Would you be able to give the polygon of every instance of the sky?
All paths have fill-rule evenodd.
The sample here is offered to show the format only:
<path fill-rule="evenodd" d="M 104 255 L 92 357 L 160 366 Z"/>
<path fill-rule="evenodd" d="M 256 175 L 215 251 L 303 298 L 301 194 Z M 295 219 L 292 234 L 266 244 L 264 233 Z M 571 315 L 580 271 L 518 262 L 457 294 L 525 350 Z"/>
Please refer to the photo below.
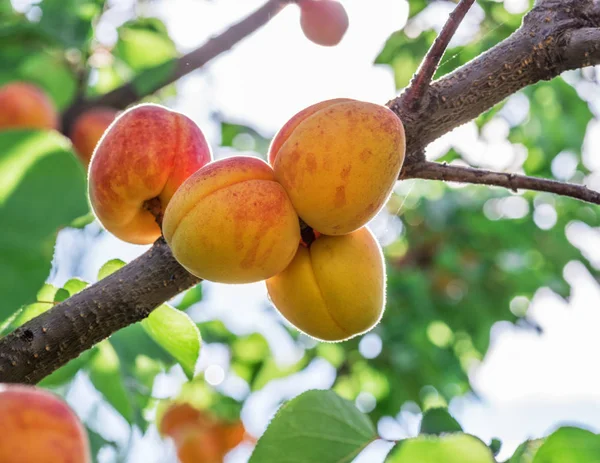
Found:
<path fill-rule="evenodd" d="M 396 95 L 392 71 L 372 64 L 388 36 L 405 25 L 408 12 L 405 0 L 343 0 L 350 17 L 350 29 L 339 47 L 321 48 L 305 39 L 299 27 L 299 11 L 294 5 L 287 8 L 261 30 L 199 71 L 178 82 L 179 96 L 168 104 L 192 117 L 201 126 L 215 147 L 219 142 L 219 128 L 212 116 L 216 110 L 228 121 L 246 123 L 269 137 L 299 109 L 321 100 L 338 97 L 354 98 L 383 104 Z M 543 436 L 563 422 L 575 422 L 600 432 L 600 376 L 596 355 L 600 348 L 598 303 L 600 290 L 581 263 L 573 262 L 566 266 L 564 275 L 573 288 L 573 298 L 568 304 L 546 289 L 541 289 L 530 304 L 529 316 L 545 330 L 541 335 L 504 322 L 493 327 L 491 346 L 483 362 L 472 370 L 470 376 L 478 399 L 470 395 L 453 401 L 450 408 L 464 428 L 487 442 L 494 436 L 505 442 L 500 457 L 506 458 L 526 438 Z M 231 286 L 206 283 L 206 299 L 192 312 L 196 320 L 222 318 L 234 333 L 262 332 L 274 346 L 281 363 L 293 362 L 300 353 L 276 318 L 265 319 L 263 310 L 267 295 L 263 284 Z M 149 3 L 138 12 L 163 18 L 181 52 L 189 51 L 263 3 L 259 0 L 169 0 Z M 527 100 L 515 95 L 510 101 L 510 117 L 495 119 L 481 139 L 471 123 L 431 145 L 427 156 L 433 160 L 453 145 L 473 164 L 498 169 L 519 168 L 526 155 L 522 147 L 510 145 L 505 139 L 509 122 L 517 123 L 528 114 Z M 64 231 L 59 238 L 55 271 L 51 280 L 59 284 L 74 275 L 93 281 L 100 266 L 110 258 L 129 260 L 143 252 L 147 247 L 128 245 L 107 234 L 97 235 L 98 229 L 93 226 L 84 231 Z M 291 398 L 309 388 L 328 388 L 334 381 L 333 367 L 321 360 L 288 380 L 276 381 L 250 399 L 242 415 L 249 430 L 258 436 L 266 426 L 281 399 Z M 121 438 L 123 425 L 106 406 L 99 405 L 99 396 L 85 379 L 79 376 L 68 397 L 82 416 L 99 416 L 105 431 Z M 205 346 L 200 360 L 209 380 L 235 395 L 245 393 L 244 385 L 226 373 L 229 358 L 220 346 Z M 379 424 L 380 433 L 391 440 L 417 434 L 419 417 L 409 405 L 397 415 Z M 153 433 L 142 440 L 134 437 L 136 449 L 130 462 L 175 462 L 173 449 L 164 446 Z M 599 232 L 574 223 L 567 236 L 600 266 Z M 116 13 L 98 26 L 98 35 L 108 43 L 114 39 L 115 26 L 133 12 L 130 0 L 112 0 Z M 382 214 L 371 225 L 384 245 L 401 231 L 400 222 Z M 167 395 L 176 392 L 184 379 L 180 371 L 160 378 L 155 393 Z M 390 445 L 376 441 L 354 463 L 381 462 Z M 482 14 L 475 6 L 456 36 L 459 42 L 471 36 Z M 600 171 L 600 165 L 590 155 L 600 130 L 596 122 L 590 129 L 584 157 Z M 432 8 L 423 18 L 423 23 L 441 25 L 448 11 L 445 6 Z M 250 448 L 235 450 L 226 463 L 246 462 Z M 541 226 L 552 226 L 552 210 L 536 211 Z M 505 5 L 513 12 L 523 11 L 526 0 L 505 0 Z M 557 167 L 558 171 L 568 170 L 572 162 L 567 152 Z M 506 210 L 517 211 L 524 206 L 516 199 Z M 231 151 L 215 149 L 216 157 L 230 155 Z M 70 264 L 81 257 L 82 265 L 75 267 Z M 103 461 L 110 461 L 111 454 L 104 454 Z"/>

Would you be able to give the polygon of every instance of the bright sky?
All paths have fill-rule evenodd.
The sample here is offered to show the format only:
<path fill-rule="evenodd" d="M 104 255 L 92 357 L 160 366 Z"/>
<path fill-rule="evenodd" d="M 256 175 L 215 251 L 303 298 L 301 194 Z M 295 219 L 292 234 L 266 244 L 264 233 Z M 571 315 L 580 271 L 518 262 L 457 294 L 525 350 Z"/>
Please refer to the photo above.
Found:
<path fill-rule="evenodd" d="M 212 111 L 219 111 L 232 121 L 245 122 L 270 136 L 295 112 L 316 101 L 342 96 L 383 103 L 392 98 L 395 92 L 391 71 L 384 67 L 375 67 L 371 64 L 389 35 L 404 25 L 408 13 L 405 0 L 343 0 L 352 22 L 348 34 L 337 48 L 321 48 L 307 41 L 300 32 L 298 8 L 290 6 L 261 31 L 179 84 L 180 94 L 174 106 L 194 118 L 217 146 L 220 135 L 210 117 Z M 465 429 L 487 441 L 496 436 L 506 443 L 500 456 L 505 459 L 524 438 L 542 436 L 563 421 L 575 421 L 600 430 L 600 372 L 596 366 L 600 340 L 596 333 L 600 320 L 598 286 L 580 263 L 570 263 L 564 272 L 574 289 L 574 298 L 568 305 L 546 290 L 541 290 L 530 307 L 530 317 L 545 329 L 542 336 L 502 322 L 494 327 L 491 348 L 482 365 L 472 372 L 473 385 L 482 400 L 467 397 L 455 401 L 451 407 Z M 265 292 L 263 284 L 231 287 L 206 283 L 206 299 L 195 312 L 198 319 L 220 317 L 237 333 L 257 331 L 267 335 L 282 362 L 294 361 L 299 351 L 276 321 L 264 316 Z M 212 2 L 195 0 L 170 0 L 149 4 L 146 12 L 164 18 L 181 51 L 188 51 L 260 5 L 263 0 L 221 0 Z M 510 146 L 503 140 L 508 125 L 499 119 L 482 142 L 469 124 L 430 149 L 431 157 L 453 143 L 472 162 L 498 168 L 520 165 L 525 154 L 520 147 Z M 251 432 L 261 433 L 281 398 L 292 397 L 307 389 L 329 387 L 333 380 L 333 369 L 325 362 L 316 362 L 309 370 L 288 380 L 271 385 L 248 401 L 243 417 Z M 69 260 L 75 241 L 82 247 L 94 243 L 85 257 L 85 265 L 79 270 L 60 265 L 54 281 L 62 282 L 74 273 L 93 281 L 99 267 L 109 258 L 118 257 L 129 260 L 146 249 L 124 244 L 108 235 L 95 239 L 89 231 L 84 237 L 79 231 L 61 234 L 58 249 L 58 262 Z M 228 362 L 227 354 L 216 345 L 203 350 L 202 365 L 208 369 L 207 378 L 235 393 L 244 394 L 244 387 L 232 377 L 222 378 Z M 144 463 L 174 461 L 172 450 L 167 456 L 153 435 L 137 445 L 136 457 L 129 461 Z M 379 428 L 392 439 L 416 433 L 418 420 L 408 412 L 397 415 L 401 422 L 389 419 Z M 93 400 L 81 404 L 75 397 L 98 397 L 85 380 L 79 378 L 71 394 L 79 412 L 88 417 L 98 402 Z M 355 461 L 363 463 L 382 461 L 390 446 L 377 443 Z M 123 424 L 101 406 L 99 412 L 106 429 L 118 437 Z M 182 379 L 163 377 L 157 390 L 166 394 L 176 391 Z M 589 244 L 600 239 L 599 232 L 576 226 L 590 238 L 576 243 L 592 253 Z M 229 459 L 229 463 L 246 461 L 249 449 L 240 449 Z M 397 225 L 379 217 L 380 237 Z M 514 101 L 516 115 L 521 111 L 526 116 L 527 104 L 517 97 Z M 113 4 L 128 12 L 131 1 L 113 0 Z M 506 1 L 515 12 L 522 8 L 523 0 Z M 481 17 L 476 7 L 470 17 L 471 25 Z M 101 32 L 110 39 L 110 26 L 101 25 Z M 572 232 L 574 242 L 582 235 Z"/>

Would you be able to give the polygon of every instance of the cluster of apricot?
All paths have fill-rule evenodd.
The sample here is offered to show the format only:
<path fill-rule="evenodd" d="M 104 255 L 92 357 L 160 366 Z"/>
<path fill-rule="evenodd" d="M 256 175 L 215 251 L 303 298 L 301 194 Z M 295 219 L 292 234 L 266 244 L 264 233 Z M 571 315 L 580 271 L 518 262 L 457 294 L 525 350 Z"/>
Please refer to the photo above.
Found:
<path fill-rule="evenodd" d="M 246 435 L 244 425 L 240 420 L 229 422 L 222 419 L 205 410 L 200 410 L 187 403 L 173 403 L 165 412 L 158 424 L 159 431 L 162 436 L 171 438 L 176 448 L 179 460 L 183 463 L 221 463 L 228 452 L 239 445 L 244 439 Z"/>
<path fill-rule="evenodd" d="M 43 90 L 32 84 L 23 82 L 13 82 L 0 87 L 0 129 L 9 129 L 14 128 L 59 130 L 61 125 L 58 111 L 53 102 Z M 75 120 L 69 135 L 73 143 L 75 150 L 83 164 L 87 166 L 96 145 L 105 131 L 117 116 L 117 111 L 111 108 L 95 107 L 84 112 Z"/>
<path fill-rule="evenodd" d="M 322 340 L 339 341 L 367 331 L 379 321 L 385 302 L 385 270 L 379 245 L 365 225 L 383 206 L 390 194 L 403 162 L 405 145 L 403 126 L 395 114 L 384 106 L 348 99 L 337 99 L 322 102 L 304 109 L 289 120 L 275 136 L 269 151 L 269 164 L 255 157 L 239 156 L 213 161 L 209 145 L 198 126 L 184 115 L 156 105 L 144 104 L 125 111 L 109 128 L 94 151 L 89 170 L 89 197 L 95 214 L 104 227 L 118 237 L 131 243 L 149 244 L 163 234 L 177 260 L 194 275 L 207 280 L 225 283 L 246 283 L 265 280 L 272 302 L 286 319 L 309 335 Z"/>

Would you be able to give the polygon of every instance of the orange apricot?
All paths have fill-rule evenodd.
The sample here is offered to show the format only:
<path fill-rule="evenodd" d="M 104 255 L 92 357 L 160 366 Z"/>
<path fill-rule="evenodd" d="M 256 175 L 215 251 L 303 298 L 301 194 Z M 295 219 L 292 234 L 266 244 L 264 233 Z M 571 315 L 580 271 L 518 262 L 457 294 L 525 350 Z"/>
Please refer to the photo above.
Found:
<path fill-rule="evenodd" d="M 87 433 L 78 418 L 68 405 L 52 393 L 32 386 L 16 385 L 0 385 L 0 463 L 90 463 L 91 459 Z"/>
<path fill-rule="evenodd" d="M 33 84 L 22 82 L 12 82 L 0 87 L 0 129 L 19 128 L 42 129 L 58 129 L 60 124 L 57 110 L 54 104 L 44 91 Z"/>
<path fill-rule="evenodd" d="M 142 104 L 126 111 L 119 116 L 103 136 L 92 157 L 89 169 L 89 197 L 95 215 L 106 229 L 122 240 L 136 244 L 150 244 L 162 234 L 158 224 L 169 202 L 182 183 L 191 175 L 211 160 L 211 152 L 203 133 L 193 121 L 184 115 L 155 104 Z"/>
<path fill-rule="evenodd" d="M 167 409 L 159 424 L 159 431 L 161 435 L 171 437 L 177 449 L 178 457 L 182 463 L 221 463 L 227 453 L 241 443 L 245 436 L 245 429 L 242 421 L 229 422 L 219 419 L 209 412 L 197 409 L 186 403 L 174 403 Z"/>
<path fill-rule="evenodd" d="M 301 10 L 301 27 L 306 37 L 315 43 L 324 46 L 335 46 L 341 41 L 347 30 L 349 25 L 349 19 L 346 11 L 343 5 L 337 1 L 331 0 L 301 0 L 298 4 Z"/>
<path fill-rule="evenodd" d="M 286 193 L 280 184 L 276 182 L 273 171 L 269 165 L 258 158 L 243 156 L 236 156 L 210 163 L 190 177 L 174 195 L 166 210 L 163 225 L 164 236 L 177 260 L 189 271 L 200 278 L 223 283 L 249 283 L 266 279 L 283 270 L 293 258 L 300 239 L 299 219 Z"/>
<path fill-rule="evenodd" d="M 341 236 L 331 236 L 321 235 L 307 247 L 302 245 L 298 249 L 296 256 L 285 270 L 266 281 L 268 293 L 272 302 L 284 318 L 304 333 L 319 340 L 330 341 L 342 341 L 363 333 L 369 330 L 379 322 L 384 310 L 386 276 L 382 253 L 379 245 L 369 230 L 364 227 L 352 233 Z"/>
<path fill-rule="evenodd" d="M 118 112 L 112 108 L 98 107 L 86 111 L 76 118 L 71 130 L 70 136 L 77 154 L 85 166 L 88 166 L 93 153 L 98 143 L 105 132 L 117 116 Z"/>
<path fill-rule="evenodd" d="M 269 160 L 275 171 L 275 177 L 282 185 L 288 194 L 300 218 L 313 228 L 326 235 L 340 235 L 349 233 L 365 225 L 383 206 L 389 197 L 404 161 L 405 149 L 405 136 L 402 122 L 392 111 L 382 105 L 346 99 L 336 99 L 322 102 L 304 109 L 288 121 L 273 139 L 269 152 Z"/>

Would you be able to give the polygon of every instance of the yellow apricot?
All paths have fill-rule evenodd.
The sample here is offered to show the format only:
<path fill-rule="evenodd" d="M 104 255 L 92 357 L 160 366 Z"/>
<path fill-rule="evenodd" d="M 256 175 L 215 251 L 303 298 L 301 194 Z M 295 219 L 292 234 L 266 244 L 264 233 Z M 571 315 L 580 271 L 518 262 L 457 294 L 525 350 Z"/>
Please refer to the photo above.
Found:
<path fill-rule="evenodd" d="M 403 124 L 397 116 L 386 107 L 371 103 L 345 99 L 338 99 L 322 102 L 305 109 L 289 120 L 274 138 L 269 153 L 269 159 L 274 168 L 276 178 L 286 190 L 298 214 L 308 225 L 326 235 L 343 235 L 364 226 L 383 206 L 390 195 L 403 163 L 405 154 L 405 138 Z"/>
<path fill-rule="evenodd" d="M 350 234 L 339 236 L 330 236 L 322 235 L 308 247 L 299 246 L 297 253 L 290 265 L 282 272 L 266 281 L 269 296 L 274 305 L 283 316 L 296 327 L 308 335 L 323 341 L 341 341 L 366 332 L 376 325 L 382 316 L 385 304 L 385 291 L 386 273 L 380 246 L 367 228 L 363 227 Z"/>
<path fill-rule="evenodd" d="M 225 283 L 248 283 L 266 279 L 283 270 L 293 258 L 300 239 L 299 219 L 284 189 L 275 180 L 273 171 L 268 164 L 256 157 L 236 156 L 208 164 L 187 179 L 172 198 L 166 210 L 163 223 L 163 233 L 176 259 L 194 275 L 207 280 Z"/>

